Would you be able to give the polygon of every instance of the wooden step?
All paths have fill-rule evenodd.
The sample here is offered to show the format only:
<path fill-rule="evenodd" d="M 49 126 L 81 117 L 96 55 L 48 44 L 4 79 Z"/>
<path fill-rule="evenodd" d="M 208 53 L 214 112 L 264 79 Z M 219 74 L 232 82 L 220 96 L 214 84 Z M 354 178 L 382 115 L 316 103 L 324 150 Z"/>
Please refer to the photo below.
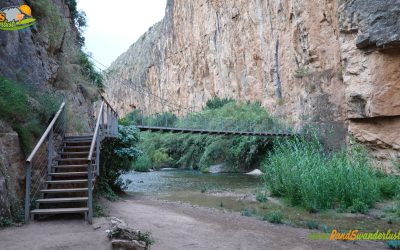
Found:
<path fill-rule="evenodd" d="M 86 155 L 84 154 L 88 155 L 89 153 L 89 151 L 76 151 L 74 152 L 59 152 L 59 154 L 64 155 Z"/>
<path fill-rule="evenodd" d="M 65 146 L 64 149 L 90 149 L 90 145 L 86 145 L 84 146 Z"/>
<path fill-rule="evenodd" d="M 82 136 L 66 136 L 63 138 L 68 139 L 73 139 L 88 138 L 93 138 L 93 135 L 86 135 Z"/>
<path fill-rule="evenodd" d="M 86 167 L 87 169 L 88 165 L 89 164 L 82 164 L 80 165 L 63 165 L 53 166 L 53 168 L 62 169 L 77 168 L 81 168 Z"/>
<path fill-rule="evenodd" d="M 52 173 L 48 174 L 51 176 L 58 177 L 70 177 L 83 176 L 87 176 L 88 174 L 87 170 L 86 172 L 68 172 L 56 173 Z"/>
<path fill-rule="evenodd" d="M 49 181 L 45 181 L 46 184 L 84 184 L 88 183 L 88 180 L 86 179 L 79 179 L 77 180 L 65 180 Z"/>
<path fill-rule="evenodd" d="M 86 207 L 83 207 L 79 208 L 67 208 L 49 209 L 36 209 L 31 211 L 31 214 L 38 215 L 55 214 L 59 214 L 78 213 L 84 213 L 88 212 L 88 208 Z"/>
<path fill-rule="evenodd" d="M 70 189 L 46 189 L 40 190 L 40 192 L 45 193 L 66 193 L 83 192 L 87 192 L 88 190 L 88 188 L 74 188 Z"/>
<path fill-rule="evenodd" d="M 88 161 L 88 158 L 57 158 L 54 160 L 59 161 Z"/>
<path fill-rule="evenodd" d="M 70 140 L 64 141 L 66 140 L 62 141 L 67 144 L 77 144 L 86 143 L 88 144 L 92 142 L 92 140 Z"/>
<path fill-rule="evenodd" d="M 67 203 L 82 202 L 86 202 L 88 201 L 88 197 L 72 197 L 68 198 L 57 198 L 39 199 L 35 201 L 38 203 Z"/>

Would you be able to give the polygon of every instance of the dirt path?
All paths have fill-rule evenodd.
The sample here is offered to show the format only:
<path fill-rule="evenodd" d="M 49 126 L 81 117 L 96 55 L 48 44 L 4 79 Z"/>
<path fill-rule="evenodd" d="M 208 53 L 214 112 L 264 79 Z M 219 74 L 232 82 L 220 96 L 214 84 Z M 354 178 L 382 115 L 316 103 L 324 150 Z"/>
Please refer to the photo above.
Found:
<path fill-rule="evenodd" d="M 123 219 L 132 227 L 145 231 L 150 231 L 154 238 L 155 242 L 151 249 L 156 250 L 164 250 L 175 249 L 179 250 L 194 249 L 205 249 L 209 250 L 216 249 L 247 249 L 252 250 L 277 249 L 387 249 L 382 242 L 347 242 L 311 241 L 307 239 L 310 230 L 301 229 L 283 225 L 275 225 L 252 218 L 244 217 L 237 213 L 226 213 L 213 209 L 197 207 L 182 204 L 140 199 L 136 200 L 131 197 L 127 197 L 121 201 L 105 204 L 111 215 Z M 95 219 L 93 226 L 85 224 L 82 220 L 54 220 L 42 222 L 36 222 L 20 228 L 11 228 L 0 231 L 0 249 L 47 249 L 110 249 L 110 244 L 106 237 L 105 231 L 108 227 L 108 221 L 104 218 Z"/>

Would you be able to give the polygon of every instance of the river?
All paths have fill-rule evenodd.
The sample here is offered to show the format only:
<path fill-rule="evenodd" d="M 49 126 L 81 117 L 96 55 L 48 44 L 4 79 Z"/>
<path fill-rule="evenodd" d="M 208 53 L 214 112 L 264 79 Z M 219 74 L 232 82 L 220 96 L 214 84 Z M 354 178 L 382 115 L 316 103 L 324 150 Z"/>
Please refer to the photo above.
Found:
<path fill-rule="evenodd" d="M 126 191 L 131 194 L 136 195 L 171 201 L 183 202 L 195 205 L 228 209 L 235 211 L 240 211 L 255 202 L 255 193 L 261 188 L 262 182 L 261 177 L 248 175 L 239 173 L 203 173 L 199 171 L 192 170 L 162 169 L 164 170 L 144 173 L 136 172 L 131 172 L 121 176 L 124 181 L 128 180 Z"/>

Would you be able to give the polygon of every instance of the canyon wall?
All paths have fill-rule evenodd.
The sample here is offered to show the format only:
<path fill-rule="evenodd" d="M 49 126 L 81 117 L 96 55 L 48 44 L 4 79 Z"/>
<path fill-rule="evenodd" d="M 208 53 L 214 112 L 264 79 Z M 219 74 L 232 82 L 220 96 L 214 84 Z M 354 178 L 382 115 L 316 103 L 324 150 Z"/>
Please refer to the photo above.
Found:
<path fill-rule="evenodd" d="M 70 133 L 81 132 L 88 132 L 93 125 L 93 108 L 95 99 L 99 97 L 97 90 L 81 73 L 82 67 L 79 62 L 81 43 L 78 30 L 72 16 L 70 7 L 65 0 L 40 0 L 30 1 L 6 0 L 0 2 L 0 8 L 29 4 L 32 9 L 32 16 L 37 19 L 37 24 L 27 29 L 16 31 L 0 31 L 0 89 L 4 91 L 4 79 L 9 80 L 13 83 L 24 86 L 34 92 L 45 92 L 58 97 L 58 102 L 65 101 L 68 107 L 67 118 L 69 124 L 68 128 Z M 15 130 L 19 127 L 29 126 L 33 124 L 20 124 L 21 119 L 15 110 L 15 119 L 9 119 L 0 112 L 0 217 L 10 217 L 13 208 L 18 209 L 22 203 L 25 187 L 25 160 L 27 156 L 21 149 L 21 139 L 27 134 L 18 134 Z M 29 96 L 30 106 L 36 106 L 35 100 Z M 35 112 L 32 107 L 26 107 L 31 112 Z M 0 105 L 4 105 L 4 103 L 0 99 Z M 38 135 L 45 131 L 37 131 Z M 13 109 L 12 105 L 8 108 Z"/>
<path fill-rule="evenodd" d="M 369 147 L 378 159 L 400 159 L 400 0 L 381 1 L 375 0 L 320 0 L 316 1 L 306 0 L 168 0 L 165 18 L 155 25 L 114 62 L 108 70 L 106 95 L 123 115 L 138 107 L 148 113 L 171 111 L 181 115 L 187 112 L 199 110 L 212 97 L 228 97 L 240 100 L 260 101 L 270 112 L 298 128 L 309 124 L 321 128 L 331 145 L 337 146 L 344 143 L 348 134 Z M 387 171 L 394 171 L 393 167 L 386 165 Z M 166 105 L 159 98 L 168 100 Z"/>

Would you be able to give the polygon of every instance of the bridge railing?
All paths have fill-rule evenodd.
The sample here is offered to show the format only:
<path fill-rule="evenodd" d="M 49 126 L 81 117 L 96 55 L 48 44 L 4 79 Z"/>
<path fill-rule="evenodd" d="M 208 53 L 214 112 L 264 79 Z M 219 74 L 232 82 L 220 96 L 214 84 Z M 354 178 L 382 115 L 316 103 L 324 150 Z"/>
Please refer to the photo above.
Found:
<path fill-rule="evenodd" d="M 101 141 L 106 137 L 118 137 L 118 114 L 104 98 L 103 98 L 99 109 L 92 139 L 90 149 L 87 160 L 88 162 L 88 210 L 89 208 L 88 216 L 88 220 L 91 224 L 93 216 L 93 189 L 96 181 L 96 177 L 100 175 L 100 151 Z"/>
<path fill-rule="evenodd" d="M 133 125 L 145 127 L 163 127 L 170 128 L 193 129 L 201 130 L 220 131 L 245 132 L 258 132 L 281 133 L 295 133 L 294 129 L 286 124 L 275 119 L 271 118 L 260 120 L 239 119 L 227 118 L 211 119 L 208 117 L 197 114 L 191 115 L 178 120 L 172 113 L 159 113 L 147 116 L 143 114 L 144 113 L 140 111 L 133 114 L 133 117 L 128 118 L 132 121 Z"/>
<path fill-rule="evenodd" d="M 25 174 L 26 178 L 25 197 L 25 222 L 29 221 L 29 217 L 31 205 L 35 205 L 35 201 L 38 197 L 39 191 L 47 186 L 46 181 L 51 181 L 51 176 L 47 174 L 50 173 L 53 165 L 53 161 L 57 154 L 57 151 L 63 147 L 61 143 L 65 135 L 66 129 L 66 110 L 65 103 L 63 102 L 42 136 L 26 160 Z"/>

